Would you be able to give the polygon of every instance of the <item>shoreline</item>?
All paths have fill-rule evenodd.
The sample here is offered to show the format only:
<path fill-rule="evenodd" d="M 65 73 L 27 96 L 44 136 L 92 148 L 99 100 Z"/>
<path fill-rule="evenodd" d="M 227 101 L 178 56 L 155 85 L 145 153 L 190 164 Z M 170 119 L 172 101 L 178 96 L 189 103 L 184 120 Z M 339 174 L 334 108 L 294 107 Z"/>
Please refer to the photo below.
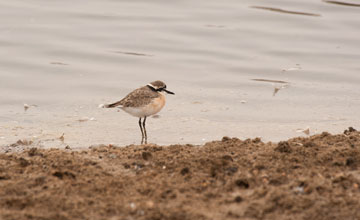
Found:
<path fill-rule="evenodd" d="M 33 148 L 15 153 L 0 153 L 0 219 L 239 219 L 353 219 L 360 218 L 360 158 L 360 132 L 350 128 L 342 134 L 333 135 L 326 132 L 308 137 L 298 137 L 276 143 L 263 143 L 260 138 L 243 140 L 227 137 L 198 146 L 190 145 L 178 145 L 160 146 L 151 144 L 147 145 L 130 145 L 125 147 L 109 146 L 99 146 L 81 150 L 61 149 L 41 149 Z"/>

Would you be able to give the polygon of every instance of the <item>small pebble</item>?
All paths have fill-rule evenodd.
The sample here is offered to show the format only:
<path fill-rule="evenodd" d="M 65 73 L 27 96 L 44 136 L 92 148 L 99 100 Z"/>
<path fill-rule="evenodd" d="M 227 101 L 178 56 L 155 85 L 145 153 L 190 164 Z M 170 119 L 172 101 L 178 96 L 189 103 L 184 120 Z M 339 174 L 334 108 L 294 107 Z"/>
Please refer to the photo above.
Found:
<path fill-rule="evenodd" d="M 304 192 L 304 188 L 302 187 L 298 187 L 300 186 L 296 187 L 293 189 L 295 193 L 298 193 L 303 194 Z"/>
<path fill-rule="evenodd" d="M 135 203 L 131 203 L 129 204 L 131 209 L 135 209 L 136 207 Z"/>

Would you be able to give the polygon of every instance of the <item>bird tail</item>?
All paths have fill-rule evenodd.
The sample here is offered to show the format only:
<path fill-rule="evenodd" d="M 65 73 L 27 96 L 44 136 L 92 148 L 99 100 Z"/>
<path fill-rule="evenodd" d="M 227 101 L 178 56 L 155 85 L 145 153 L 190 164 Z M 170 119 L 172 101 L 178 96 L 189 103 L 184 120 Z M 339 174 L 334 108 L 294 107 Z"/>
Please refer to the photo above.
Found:
<path fill-rule="evenodd" d="M 101 107 L 106 108 L 113 108 L 117 106 L 121 105 L 121 101 L 116 102 L 111 104 L 105 104 Z"/>

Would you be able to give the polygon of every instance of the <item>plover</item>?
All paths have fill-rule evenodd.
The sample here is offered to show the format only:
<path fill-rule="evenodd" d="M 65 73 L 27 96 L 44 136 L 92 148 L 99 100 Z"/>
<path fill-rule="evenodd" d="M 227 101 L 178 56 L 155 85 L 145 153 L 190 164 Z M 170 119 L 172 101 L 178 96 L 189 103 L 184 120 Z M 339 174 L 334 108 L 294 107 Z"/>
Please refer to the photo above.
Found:
<path fill-rule="evenodd" d="M 165 103 L 165 97 L 164 92 L 174 95 L 174 93 L 166 89 L 166 84 L 163 82 L 158 80 L 150 83 L 144 86 L 133 91 L 121 100 L 117 102 L 110 104 L 104 105 L 105 108 L 109 108 L 118 107 L 131 115 L 139 118 L 139 124 L 142 136 L 141 144 L 145 143 L 147 145 L 147 134 L 145 126 L 146 118 L 157 113 L 164 107 Z"/>

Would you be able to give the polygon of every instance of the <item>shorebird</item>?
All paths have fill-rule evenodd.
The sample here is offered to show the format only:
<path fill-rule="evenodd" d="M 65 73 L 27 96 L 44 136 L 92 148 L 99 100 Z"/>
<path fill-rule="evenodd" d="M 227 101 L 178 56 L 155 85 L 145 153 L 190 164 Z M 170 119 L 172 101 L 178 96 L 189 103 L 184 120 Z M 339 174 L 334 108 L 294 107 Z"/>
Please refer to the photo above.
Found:
<path fill-rule="evenodd" d="M 158 80 L 150 83 L 140 88 L 136 89 L 130 93 L 121 100 L 112 104 L 108 104 L 104 105 L 105 108 L 109 108 L 118 107 L 131 115 L 139 118 L 139 124 L 142 136 L 141 144 L 145 143 L 147 145 L 147 134 L 145 126 L 146 118 L 159 112 L 164 106 L 166 101 L 164 93 L 165 92 L 172 95 L 176 94 L 166 89 L 166 84 L 163 82 Z"/>

